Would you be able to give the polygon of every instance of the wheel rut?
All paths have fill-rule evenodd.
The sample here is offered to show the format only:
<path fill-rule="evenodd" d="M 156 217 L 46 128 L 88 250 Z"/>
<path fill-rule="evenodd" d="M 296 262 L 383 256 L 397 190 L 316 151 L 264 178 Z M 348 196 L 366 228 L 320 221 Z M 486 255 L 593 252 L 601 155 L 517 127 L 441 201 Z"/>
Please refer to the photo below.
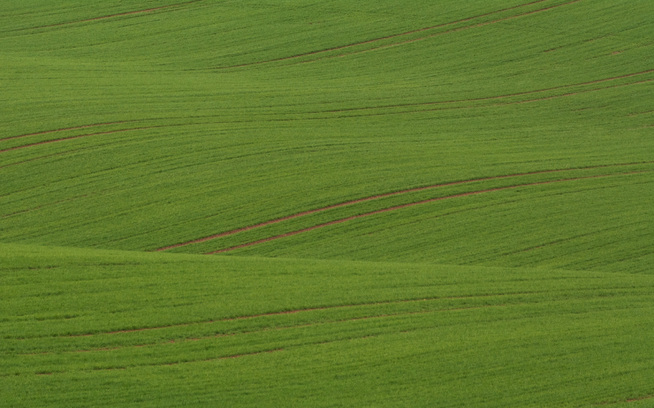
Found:
<path fill-rule="evenodd" d="M 489 181 L 507 179 L 546 174 L 619 167 L 624 167 L 654 163 L 654 162 L 639 162 L 637 163 L 624 163 L 590 166 L 575 168 L 553 169 L 485 177 L 441 183 L 378 194 L 313 209 L 247 226 L 195 239 L 158 248 L 153 251 L 163 251 L 201 243 L 272 225 L 318 213 L 380 199 L 401 195 L 453 186 Z M 216 250 L 209 254 L 225 252 L 245 246 L 250 246 L 268 241 L 298 234 L 322 227 L 340 223 L 373 214 L 373 213 L 357 215 L 304 229 L 257 241 L 240 246 Z M 396 209 L 418 204 L 413 203 L 391 208 Z M 481 194 L 481 192 L 470 192 L 463 195 Z M 390 209 L 376 211 L 375 213 L 392 210 Z M 441 197 L 432 201 L 445 199 Z M 484 190 L 482 192 L 491 192 Z"/>
<path fill-rule="evenodd" d="M 323 55 L 338 51 L 342 51 L 351 49 L 357 47 L 389 40 L 397 39 L 419 33 L 427 32 L 458 24 L 469 22 L 505 12 L 515 10 L 533 5 L 550 1 L 551 0 L 537 0 L 530 2 L 507 8 L 497 10 L 470 17 L 432 26 L 424 27 L 400 33 L 375 38 L 344 45 L 333 47 L 272 59 L 228 66 L 222 66 L 213 68 L 220 70 L 225 69 L 242 68 L 277 62 L 290 61 L 307 57 L 318 56 L 317 58 L 299 62 L 301 63 L 314 62 L 326 58 L 342 57 L 348 55 L 352 55 L 411 43 L 431 38 L 437 36 L 488 25 L 551 10 L 560 7 L 573 4 L 583 0 L 574 0 L 519 14 L 512 15 L 494 20 L 479 23 L 455 28 L 445 31 L 434 33 L 420 37 L 388 44 L 379 45 L 372 48 L 350 52 L 345 54 L 329 55 Z"/>

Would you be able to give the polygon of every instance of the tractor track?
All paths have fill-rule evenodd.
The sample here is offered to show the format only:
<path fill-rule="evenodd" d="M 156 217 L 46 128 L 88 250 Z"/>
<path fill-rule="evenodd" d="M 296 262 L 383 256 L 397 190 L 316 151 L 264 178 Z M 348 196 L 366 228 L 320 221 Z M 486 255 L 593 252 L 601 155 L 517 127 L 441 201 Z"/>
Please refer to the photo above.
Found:
<path fill-rule="evenodd" d="M 518 188 L 550 184 L 561 182 L 617 176 L 643 173 L 641 172 L 624 173 L 588 176 L 546 181 L 521 184 L 474 191 L 462 193 L 413 202 L 364 213 L 351 216 L 316 225 L 302 229 L 246 243 L 205 253 L 207 255 L 223 253 L 268 242 L 300 234 L 322 228 L 351 221 L 357 219 L 388 212 L 443 200 L 448 199 L 464 197 L 505 190 L 509 190 Z"/>
<path fill-rule="evenodd" d="M 156 249 L 153 251 L 164 251 L 189 245 L 201 243 L 220 238 L 225 237 L 252 230 L 317 213 L 379 199 L 400 195 L 445 187 L 481 182 L 544 174 L 598 169 L 616 167 L 623 167 L 654 163 L 654 162 L 637 162 L 633 163 L 622 163 L 591 166 L 576 168 L 553 169 L 486 177 L 442 183 L 379 194 L 361 198 L 297 213 L 255 224 L 195 239 L 162 247 Z"/>
<path fill-rule="evenodd" d="M 567 2 L 520 14 L 504 17 L 499 19 L 456 28 L 449 30 L 395 43 L 380 45 L 376 47 L 344 54 L 330 55 L 322 56 L 322 54 L 349 49 L 355 47 L 403 37 L 418 33 L 425 32 L 486 17 L 548 1 L 550 0 L 538 0 L 527 3 L 474 16 L 454 21 L 416 29 L 396 34 L 389 35 L 353 43 L 340 46 L 333 47 L 272 59 L 228 66 L 217 67 L 213 68 L 217 70 L 241 68 L 286 61 L 298 59 L 306 57 L 319 56 L 319 58 L 306 61 L 300 61 L 300 63 L 314 62 L 326 58 L 340 57 L 402 45 L 431 38 L 437 36 L 497 23 L 550 10 L 582 1 L 583 0 L 572 0 Z"/>
<path fill-rule="evenodd" d="M 319 326 L 385 318 L 390 317 L 409 316 L 421 314 L 441 313 L 448 312 L 468 310 L 475 310 L 493 307 L 519 306 L 528 304 L 530 302 L 515 302 L 517 303 L 499 304 L 489 304 L 451 307 L 436 309 L 405 311 L 393 313 L 372 314 L 364 316 L 333 320 L 328 320 L 313 322 L 279 326 L 274 326 L 242 331 L 237 331 L 192 337 L 173 339 L 156 342 L 109 347 L 103 347 L 74 350 L 68 350 L 60 352 L 26 353 L 20 355 L 28 355 L 32 356 L 37 355 L 70 354 L 82 353 L 101 352 L 150 347 L 193 342 L 221 338 L 264 333 L 273 331 L 277 331 L 299 329 Z"/>
<path fill-rule="evenodd" d="M 173 8 L 174 9 L 182 7 L 189 4 L 200 2 L 205 0 L 192 0 L 184 2 L 157 7 L 139 10 L 125 12 L 102 16 L 100 16 L 84 19 L 40 26 L 23 28 L 11 30 L 11 31 L 16 32 L 49 28 L 59 27 L 77 24 L 104 20 L 128 16 L 153 13 L 159 11 Z"/>
<path fill-rule="evenodd" d="M 654 68 L 648 70 L 616 76 L 598 79 L 590 81 L 578 83 L 562 85 L 548 88 L 484 97 L 464 99 L 439 101 L 433 101 L 413 103 L 373 106 L 369 106 L 350 108 L 321 111 L 314 113 L 341 113 L 353 111 L 359 111 L 379 109 L 385 109 L 415 107 L 445 104 L 467 103 L 471 102 L 490 101 L 536 94 L 565 89 L 603 83 L 647 74 L 654 73 Z M 532 99 L 510 102 L 511 103 L 520 103 L 531 102 L 559 97 L 575 95 L 579 93 L 609 89 L 612 87 L 605 87 L 603 88 L 594 88 L 577 92 L 549 96 L 544 98 Z M 654 79 L 648 79 L 643 81 L 631 82 L 623 84 L 613 85 L 613 87 L 634 85 L 646 82 L 650 82 Z"/>
<path fill-rule="evenodd" d="M 521 291 L 519 292 L 489 293 L 462 295 L 423 297 L 406 299 L 384 300 L 371 302 L 351 303 L 301 308 L 229 317 L 191 322 L 178 323 L 174 324 L 108 331 L 89 333 L 53 335 L 28 337 L 12 338 L 12 340 L 32 340 L 36 338 L 71 338 L 92 337 L 104 335 L 117 335 L 185 327 L 226 322 L 234 322 L 236 321 L 296 314 L 310 312 L 363 307 L 370 307 L 400 304 L 439 301 L 476 299 L 498 297 L 515 296 L 539 294 L 544 293 L 539 291 Z"/>
<path fill-rule="evenodd" d="M 653 73 L 654 69 L 584 82 L 528 91 L 484 97 L 455 100 L 437 101 L 387 105 L 370 106 L 297 113 L 301 115 L 339 114 L 353 112 L 362 112 L 387 109 L 426 107 L 441 105 L 468 103 L 499 100 L 560 90 L 608 82 Z M 471 109 L 489 106 L 500 106 L 536 102 L 571 96 L 621 87 L 653 82 L 654 79 L 645 79 L 638 81 L 612 85 L 606 87 L 587 89 L 555 95 L 551 95 L 538 98 L 504 102 L 490 105 L 478 105 L 456 106 L 448 108 L 423 109 L 393 112 L 379 112 L 356 115 L 350 115 L 326 117 L 305 117 L 290 119 L 283 118 L 279 119 L 269 119 L 263 121 L 278 122 L 297 120 L 325 120 L 337 118 L 351 118 L 367 116 L 382 116 L 392 114 L 405 114 L 436 111 L 451 109 Z M 223 123 L 224 122 L 204 122 L 200 123 L 183 123 L 145 126 L 84 134 L 26 144 L 3 149 L 0 149 L 1 153 L 42 145 L 78 139 L 93 136 L 119 133 L 136 130 L 144 130 L 158 128 L 194 125 Z M 126 121 L 99 123 L 45 131 L 2 138 L 0 142 L 5 141 L 53 133 L 134 122 L 138 122 L 143 120 Z M 230 121 L 225 123 L 248 123 L 252 121 Z"/>

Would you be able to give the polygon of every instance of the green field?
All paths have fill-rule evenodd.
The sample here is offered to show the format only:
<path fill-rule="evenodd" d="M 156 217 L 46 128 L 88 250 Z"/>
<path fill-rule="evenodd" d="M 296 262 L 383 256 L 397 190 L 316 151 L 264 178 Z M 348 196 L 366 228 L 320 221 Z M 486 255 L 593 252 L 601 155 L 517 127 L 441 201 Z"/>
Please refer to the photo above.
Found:
<path fill-rule="evenodd" d="M 169 406 L 654 407 L 654 11 L 654 2 L 646 0 L 524 0 L 325 2 L 294 1 L 80 1 L 6 0 L 0 4 L 0 406 Z"/>

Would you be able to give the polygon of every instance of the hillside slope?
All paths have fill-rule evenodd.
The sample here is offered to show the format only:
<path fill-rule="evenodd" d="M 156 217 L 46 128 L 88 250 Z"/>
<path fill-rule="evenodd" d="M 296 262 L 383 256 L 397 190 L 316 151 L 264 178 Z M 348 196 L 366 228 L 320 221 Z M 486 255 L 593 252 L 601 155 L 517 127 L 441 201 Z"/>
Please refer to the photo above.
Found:
<path fill-rule="evenodd" d="M 165 254 L 0 245 L 2 279 L 0 337 L 2 396 L 4 406 L 104 406 L 397 406 L 499 407 L 514 406 L 616 406 L 630 400 L 651 401 L 654 366 L 650 353 L 654 346 L 654 275 L 535 269 L 494 268 L 341 261 L 317 261 Z"/>
<path fill-rule="evenodd" d="M 73 0 L 64 2 L 4 0 L 0 5 L 0 178 L 0 400 L 9 406 L 177 406 L 181 405 L 270 406 L 487 406 L 636 407 L 652 405 L 652 280 L 654 272 L 654 2 L 617 0 L 426 0 L 358 2 L 345 1 Z"/>
<path fill-rule="evenodd" d="M 218 251 L 374 211 L 451 195 L 482 192 L 498 187 L 528 186 L 468 196 L 365 218 L 254 247 L 239 253 L 330 258 L 412 260 L 458 263 L 465 258 L 453 254 L 482 252 L 467 261 L 518 266 L 550 263 L 552 257 L 573 256 L 562 267 L 584 268 L 629 261 L 628 269 L 644 272 L 652 261 L 651 201 L 654 154 L 652 90 L 654 73 L 649 2 L 549 1 L 530 2 L 478 1 L 461 8 L 457 2 L 376 3 L 367 7 L 338 1 L 317 5 L 262 2 L 243 7 L 242 2 L 142 2 L 128 7 L 121 2 L 74 3 L 60 9 L 43 2 L 5 2 L 0 40 L 3 57 L 3 92 L 7 101 L 0 108 L 1 241 L 7 242 L 124 249 L 154 250 L 186 243 L 175 251 L 202 253 Z M 197 240 L 361 199 L 367 201 L 277 223 L 272 227 L 193 244 Z M 558 249 L 531 252 L 528 260 L 499 256 L 508 249 L 484 246 L 500 241 L 517 251 L 556 245 Z M 599 249 L 624 239 L 630 242 L 616 255 L 607 254 Z M 423 228 L 397 227 L 399 223 L 428 219 Z M 417 189 L 462 181 L 469 182 L 450 188 Z M 559 218 L 547 231 L 538 231 L 553 218 Z"/>

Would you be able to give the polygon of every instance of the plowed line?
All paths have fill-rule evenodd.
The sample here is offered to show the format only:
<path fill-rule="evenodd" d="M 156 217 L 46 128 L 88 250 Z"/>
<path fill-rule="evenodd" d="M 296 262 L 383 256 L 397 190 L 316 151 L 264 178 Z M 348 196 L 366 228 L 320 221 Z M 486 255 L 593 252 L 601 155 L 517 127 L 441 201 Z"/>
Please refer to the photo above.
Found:
<path fill-rule="evenodd" d="M 500 13 L 544 2 L 550 0 L 537 0 L 531 2 L 470 17 L 450 22 L 391 35 L 335 47 L 268 60 L 222 67 L 216 67 L 216 69 L 222 69 L 239 68 L 270 63 L 296 59 L 314 55 L 318 55 L 334 51 L 344 50 L 355 47 L 391 39 L 403 37 L 409 35 L 432 30 L 470 21 Z M 582 0 L 574 0 L 569 2 L 525 13 L 507 17 L 493 21 L 466 26 L 406 41 L 377 47 L 347 54 L 342 54 L 326 57 L 337 57 L 376 50 L 378 49 L 400 45 L 462 30 L 490 24 L 537 13 L 581 1 Z M 302 62 L 313 62 L 322 58 L 311 60 Z"/>
<path fill-rule="evenodd" d="M 483 309 L 497 307 L 506 307 L 506 304 L 499 304 L 495 305 L 486 305 L 436 310 L 425 310 L 410 312 L 375 316 L 359 318 L 349 319 L 341 321 L 318 323 L 278 328 L 283 329 L 301 328 L 307 326 L 331 323 L 337 323 L 369 319 L 410 315 L 426 314 L 451 311 L 463 311 Z M 235 358 L 273 352 L 286 350 L 286 348 L 277 348 L 279 349 L 265 350 L 261 351 L 209 358 L 205 359 L 163 363 L 143 364 L 126 367 L 111 367 L 97 368 L 94 370 L 113 370 L 142 367 L 161 366 L 184 364 L 213 361 Z M 375 337 L 382 335 L 389 332 L 383 332 L 385 333 L 360 335 L 351 337 L 317 341 L 309 343 L 295 344 L 291 344 L 286 347 L 300 347 L 310 345 L 327 344 L 336 342 Z M 139 348 L 143 346 L 127 346 L 113 349 L 97 350 L 100 351 L 109 351 L 131 347 Z M 272 329 L 264 329 L 251 332 L 237 334 L 247 334 L 268 331 Z M 52 372 L 44 373 L 40 372 L 34 374 L 47 375 L 53 374 Z M 70 370 L 55 372 L 59 374 L 72 371 Z M 405 331 L 413 331 L 421 328 L 413 328 Z M 201 340 L 203 339 L 186 339 L 188 341 Z M 516 303 L 515 305 L 523 305 L 526 303 Z"/>
<path fill-rule="evenodd" d="M 551 184 L 560 182 L 609 177 L 620 175 L 632 174 L 636 174 L 641 172 L 632 172 L 628 173 L 601 175 L 597 175 L 564 179 L 530 183 L 469 192 L 430 199 L 400 205 L 370 212 L 356 215 L 336 220 L 291 232 L 243 244 L 206 253 L 207 255 L 227 252 L 268 242 L 292 236 L 322 228 L 370 216 L 433 202 L 449 199 L 469 196 L 492 192 L 514 189 L 524 187 Z"/>
<path fill-rule="evenodd" d="M 127 12 L 104 16 L 96 17 L 78 21 L 80 22 L 84 22 L 101 20 L 130 15 L 149 13 L 157 11 L 171 8 L 180 7 L 188 4 L 195 3 L 203 0 L 192 0 L 192 1 L 164 6 L 152 8 L 141 10 Z M 72 22 L 67 24 L 73 24 Z"/>
<path fill-rule="evenodd" d="M 591 166 L 579 168 L 559 169 L 554 169 L 488 177 L 437 184 L 375 195 L 361 198 L 294 214 L 252 225 L 196 239 L 163 247 L 157 249 L 154 251 L 163 251 L 171 249 L 204 242 L 271 225 L 313 214 L 360 203 L 393 196 L 451 186 L 487 181 L 504 179 L 543 174 L 604 168 L 628 166 L 640 164 L 651 164 L 648 162 L 643 163 L 623 163 L 608 165 Z"/>
<path fill-rule="evenodd" d="M 88 337 L 103 335 L 110 335 L 130 333 L 184 327 L 222 322 L 227 322 L 265 317 L 269 317 L 292 314 L 325 310 L 354 308 L 357 307 L 366 307 L 430 301 L 445 300 L 453 300 L 496 297 L 537 294 L 542 292 L 537 291 L 527 292 L 526 291 L 495 294 L 494 293 L 484 294 L 476 294 L 452 296 L 444 296 L 426 297 L 411 299 L 388 300 L 365 303 L 345 304 L 316 307 L 306 308 L 284 311 L 270 312 L 250 315 L 246 315 L 220 319 L 214 319 L 202 321 L 148 327 L 93 333 L 43 336 L 46 337 L 65 338 Z M 30 340 L 38 337 L 26 337 L 24 338 L 15 338 L 12 340 Z"/>
<path fill-rule="evenodd" d="M 10 148 L 0 150 L 0 153 L 22 149 L 41 145 L 54 143 L 77 139 L 92 136 L 111 134 L 126 132 L 130 131 L 143 130 L 156 128 L 163 127 L 171 125 L 161 125 L 157 126 L 152 126 L 123 129 L 101 132 L 79 135 L 73 136 L 57 139 L 53 139 L 29 144 L 17 146 Z"/>
<path fill-rule="evenodd" d="M 73 149 L 71 150 L 67 150 L 63 152 L 54 153 L 36 157 L 15 162 L 0 166 L 0 169 L 2 169 L 27 163 L 40 160 L 64 155 L 69 154 L 80 151 L 85 149 Z"/>
<path fill-rule="evenodd" d="M 7 137 L 3 138 L 0 138 L 0 141 L 10 140 L 14 139 L 27 137 L 47 134 L 51 133 L 82 129 L 105 126 L 123 124 L 131 122 L 135 122 L 139 120 L 131 120 L 129 121 L 110 122 L 102 123 L 85 125 L 59 129 L 43 131 L 34 133 L 20 135 Z"/>
<path fill-rule="evenodd" d="M 470 109 L 523 104 L 528 103 L 545 101 L 560 98 L 621 87 L 653 82 L 654 79 L 648 79 L 629 83 L 613 85 L 601 88 L 588 89 L 562 94 L 517 101 L 500 102 L 487 105 L 472 105 L 422 109 L 398 111 L 365 113 L 357 114 L 336 116 L 328 118 L 308 118 L 311 119 L 347 119 L 365 117 L 399 115 L 450 110 Z M 394 106 L 382 106 L 378 107 L 371 107 L 355 108 L 342 110 L 322 111 L 334 113 L 359 110 L 363 111 L 386 108 Z M 412 104 L 408 106 L 426 106 L 444 104 L 459 102 L 465 102 L 468 100 L 460 100 L 458 101 L 428 102 Z M 479 100 L 489 100 L 506 98 L 514 95 L 508 95 L 506 96 L 500 96 L 483 98 Z M 535 93 L 540 91 L 531 91 Z"/>
<path fill-rule="evenodd" d="M 335 320 L 313 322 L 283 326 L 267 327 L 254 330 L 225 333 L 221 333 L 205 336 L 179 339 L 177 340 L 173 339 L 166 341 L 153 343 L 133 344 L 123 346 L 95 348 L 90 349 L 72 350 L 60 352 L 27 353 L 22 355 L 48 355 L 66 353 L 82 353 L 123 350 L 130 348 L 139 348 L 191 342 L 227 337 L 232 337 L 240 335 L 247 335 L 275 331 L 288 330 L 318 326 L 323 325 L 344 323 L 375 319 L 379 319 L 389 317 L 408 316 L 422 314 L 483 309 L 491 307 L 500 307 L 526 305 L 525 301 L 520 303 L 502 304 L 491 304 L 437 309 L 410 311 L 405 311 L 394 313 L 378 314 Z M 545 293 L 543 292 L 532 292 L 535 293 Z"/>
<path fill-rule="evenodd" d="M 76 24 L 95 21 L 108 19 L 125 16 L 150 13 L 161 10 L 180 7 L 189 4 L 198 2 L 204 0 L 192 0 L 186 2 L 174 4 L 158 7 L 140 10 L 126 12 L 103 16 L 95 17 L 87 19 L 80 20 L 67 22 L 35 27 L 25 28 L 13 30 L 14 31 L 22 31 L 38 29 L 57 27 Z"/>
<path fill-rule="evenodd" d="M 543 12 L 582 1 L 583 0 L 575 0 L 541 9 L 540 9 L 495 20 L 457 28 L 442 32 L 436 33 L 422 37 L 391 44 L 384 45 L 364 50 L 357 51 L 350 53 L 332 56 L 327 56 L 322 58 L 330 58 L 341 57 L 369 52 L 404 45 L 421 41 L 438 36 L 449 34 L 461 31 L 485 26 L 510 20 Z M 319 61 L 319 59 L 308 61 L 303 61 L 303 63 Z"/>
<path fill-rule="evenodd" d="M 205 359 L 162 363 L 147 364 L 128 366 L 120 366 L 96 368 L 92 369 L 92 371 L 108 371 L 125 370 L 130 368 L 151 367 L 155 367 L 172 366 L 184 364 L 207 362 L 224 360 L 242 358 L 240 357 L 254 356 L 268 353 L 272 353 L 284 351 L 283 347 L 274 349 L 246 353 L 223 356 Z M 71 372 L 71 370 L 66 371 L 62 370 L 63 371 L 47 372 L 38 372 L 32 374 L 42 376 L 57 374 L 62 374 Z M 86 369 L 79 369 L 73 371 L 90 371 Z"/>
<path fill-rule="evenodd" d="M 597 230 L 582 234 L 578 234 L 564 238 L 559 239 L 543 243 L 542 244 L 513 251 L 509 252 L 502 253 L 499 257 L 505 257 L 523 253 L 541 249 L 555 246 L 564 243 L 587 237 L 604 233 L 608 231 L 618 230 L 619 229 L 636 224 L 642 224 L 639 220 L 639 222 L 622 224 L 622 225 L 610 228 L 606 228 Z"/>
<path fill-rule="evenodd" d="M 18 215 L 40 210 L 46 207 L 54 206 L 59 204 L 77 200 L 81 198 L 89 197 L 89 194 L 84 194 L 82 195 L 75 196 L 41 205 L 31 208 L 24 209 L 22 210 L 7 214 L 0 215 L 0 218 L 9 218 Z"/>
<path fill-rule="evenodd" d="M 443 104 L 450 104 L 493 100 L 497 100 L 526 95 L 535 94 L 556 90 L 601 83 L 642 75 L 654 72 L 654 69 L 591 81 L 586 82 L 536 90 L 496 96 L 456 100 L 375 106 L 322 111 L 312 113 L 340 113 L 394 108 L 428 106 Z M 70 140 L 90 136 L 117 133 L 133 130 L 140 130 L 170 126 L 181 126 L 173 124 L 174 125 L 162 125 L 124 129 L 80 135 L 28 144 L 0 150 L 1 153 L 46 144 Z M 534 102 L 575 95 L 582 93 L 597 91 L 618 87 L 652 82 L 654 79 L 648 79 L 631 83 L 615 85 L 610 87 L 585 90 L 558 95 L 512 102 L 512 104 L 517 104 Z M 3 141 L 58 132 L 132 122 L 136 122 L 137 120 L 131 121 L 111 122 L 59 129 L 8 137 L 1 139 Z M 410 113 L 430 111 L 431 110 L 417 110 L 419 111 L 401 112 L 397 113 Z M 172 246 L 158 249 L 158 251 L 175 248 L 177 246 Z M 236 232 L 245 231 L 251 228 L 247 227 Z M 22 162 L 0 167 L 2 168 L 17 164 L 21 164 Z M 218 238 L 224 235 L 218 235 L 213 238 Z M 468 106 L 462 108 L 470 108 L 475 106 Z M 202 240 L 191 243 L 204 242 Z M 354 116 L 343 116 L 346 117 L 356 117 Z"/>
<path fill-rule="evenodd" d="M 648 395 L 640 397 L 627 399 L 623 401 L 609 402 L 602 402 L 594 405 L 597 406 L 608 406 L 621 404 L 630 403 L 647 400 L 652 399 L 654 399 L 654 395 Z"/>
<path fill-rule="evenodd" d="M 646 74 L 654 72 L 654 68 L 649 70 L 627 74 L 580 83 L 563 85 L 554 87 L 508 94 L 477 98 L 441 101 L 400 104 L 373 106 L 333 110 L 329 110 L 315 113 L 339 113 L 351 111 L 355 111 L 381 109 L 410 107 L 421 106 L 426 106 L 442 104 L 449 104 L 484 101 L 503 99 L 520 96 L 529 95 L 570 88 L 596 84 L 618 80 Z M 651 80 L 647 80 L 626 84 L 623 85 L 630 85 L 653 81 Z M 561 95 L 554 95 L 547 98 L 551 98 L 571 95 L 573 93 Z M 520 103 L 536 101 L 541 99 L 533 99 L 535 100 L 519 101 L 515 103 Z M 592 89 L 592 91 L 602 90 L 607 88 Z"/>

